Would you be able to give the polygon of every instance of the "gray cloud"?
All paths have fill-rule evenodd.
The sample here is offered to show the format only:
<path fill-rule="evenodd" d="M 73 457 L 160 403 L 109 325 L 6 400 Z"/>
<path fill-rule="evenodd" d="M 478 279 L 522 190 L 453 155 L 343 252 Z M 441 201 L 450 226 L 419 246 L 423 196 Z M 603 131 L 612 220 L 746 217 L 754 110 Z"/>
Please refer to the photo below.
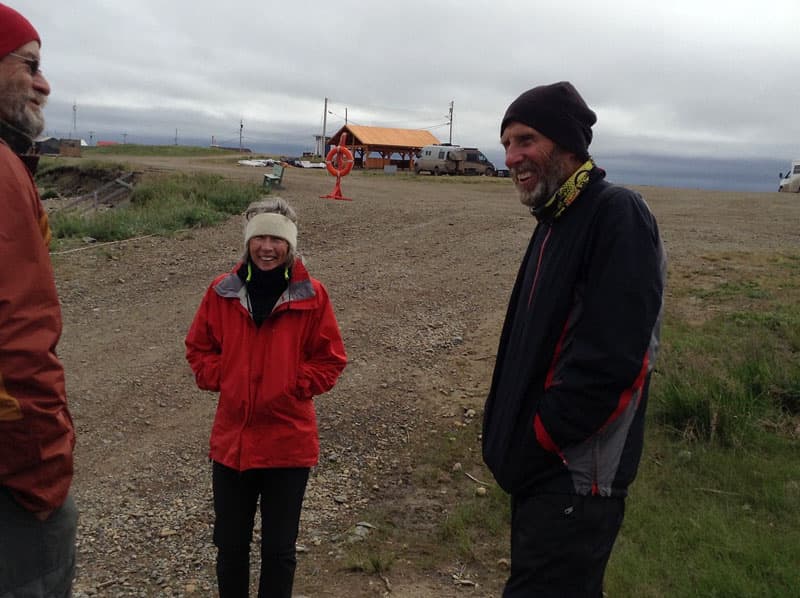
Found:
<path fill-rule="evenodd" d="M 655 4 L 629 0 L 521 3 L 510 0 L 410 1 L 399 4 L 342 0 L 338 2 L 170 1 L 141 0 L 134 2 L 91 0 L 51 3 L 22 0 L 12 4 L 32 21 L 43 37 L 44 69 L 53 89 L 47 113 L 49 131 L 71 132 L 74 101 L 78 105 L 76 134 L 85 138 L 90 130 L 169 140 L 179 128 L 179 137 L 210 140 L 210 135 L 238 140 L 238 123 L 242 118 L 250 145 L 312 147 L 313 135 L 321 133 L 324 97 L 329 98 L 328 133 L 341 127 L 346 109 L 349 120 L 364 125 L 427 128 L 445 142 L 450 131 L 444 125 L 450 100 L 454 101 L 453 141 L 499 155 L 498 126 L 503 110 L 516 95 L 535 84 L 571 79 L 598 114 L 593 151 L 596 155 L 640 155 L 707 159 L 788 161 L 799 156 L 800 123 L 793 112 L 800 103 L 800 88 L 792 71 L 800 50 L 800 5 L 794 0 L 732 0 L 723 4 L 682 0 Z"/>

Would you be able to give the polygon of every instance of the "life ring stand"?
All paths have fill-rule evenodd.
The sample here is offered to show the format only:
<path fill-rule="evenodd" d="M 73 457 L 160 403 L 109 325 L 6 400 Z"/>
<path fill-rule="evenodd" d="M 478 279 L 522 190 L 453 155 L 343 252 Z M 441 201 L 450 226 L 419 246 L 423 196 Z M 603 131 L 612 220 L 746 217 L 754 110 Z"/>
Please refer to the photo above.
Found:
<path fill-rule="evenodd" d="M 340 145 L 332 147 L 328 153 L 325 161 L 327 170 L 332 176 L 341 177 L 348 175 L 351 171 L 355 162 L 352 152 L 346 147 Z"/>
<path fill-rule="evenodd" d="M 328 153 L 325 160 L 326 168 L 331 175 L 336 177 L 336 181 L 334 189 L 332 193 L 324 196 L 319 196 L 322 198 L 342 200 L 350 200 L 350 198 L 344 197 L 341 190 L 341 178 L 349 174 L 352 169 L 355 161 L 352 153 L 346 146 L 347 133 L 342 133 L 339 141 L 339 145 L 332 147 Z"/>

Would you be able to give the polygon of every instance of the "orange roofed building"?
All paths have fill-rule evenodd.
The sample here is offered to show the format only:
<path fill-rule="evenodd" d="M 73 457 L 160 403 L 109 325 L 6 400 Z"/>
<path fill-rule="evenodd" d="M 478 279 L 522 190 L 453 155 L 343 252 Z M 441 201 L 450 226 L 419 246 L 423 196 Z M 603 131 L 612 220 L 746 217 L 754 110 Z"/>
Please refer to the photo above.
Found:
<path fill-rule="evenodd" d="M 380 169 L 388 165 L 395 165 L 402 169 L 410 169 L 413 165 L 413 156 L 426 145 L 439 144 L 439 140 L 428 131 L 423 130 L 388 128 L 346 124 L 330 137 L 329 145 L 338 145 L 343 133 L 347 133 L 346 146 L 353 152 L 356 166 L 368 169 Z M 400 158 L 393 158 L 396 154 Z"/>

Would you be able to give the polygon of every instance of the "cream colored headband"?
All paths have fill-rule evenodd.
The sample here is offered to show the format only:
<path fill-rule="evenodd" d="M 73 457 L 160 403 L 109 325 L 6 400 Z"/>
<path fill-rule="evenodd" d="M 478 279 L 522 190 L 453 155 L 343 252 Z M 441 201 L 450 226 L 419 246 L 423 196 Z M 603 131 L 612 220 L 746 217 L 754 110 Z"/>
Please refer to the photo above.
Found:
<path fill-rule="evenodd" d="M 274 213 L 259 213 L 252 217 L 247 223 L 245 230 L 245 250 L 247 250 L 250 239 L 255 236 L 267 235 L 284 239 L 288 242 L 292 250 L 296 250 L 297 242 L 297 228 L 294 222 L 282 214 Z"/>

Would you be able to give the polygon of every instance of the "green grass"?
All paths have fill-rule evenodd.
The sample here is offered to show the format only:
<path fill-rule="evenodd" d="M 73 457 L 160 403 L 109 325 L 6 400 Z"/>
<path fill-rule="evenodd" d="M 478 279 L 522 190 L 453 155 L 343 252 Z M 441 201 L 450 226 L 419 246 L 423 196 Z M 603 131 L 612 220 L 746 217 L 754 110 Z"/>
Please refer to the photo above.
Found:
<path fill-rule="evenodd" d="M 87 157 L 100 156 L 150 156 L 173 157 L 197 157 L 210 156 L 228 157 L 236 153 L 231 150 L 225 150 L 217 148 L 192 146 L 172 145 L 150 145 L 128 144 L 119 144 L 108 146 L 82 148 L 82 155 Z"/>
<path fill-rule="evenodd" d="M 129 206 L 85 214 L 69 211 L 52 213 L 50 221 L 55 239 L 91 237 L 99 241 L 114 241 L 149 234 L 167 234 L 176 230 L 215 225 L 231 215 L 242 213 L 249 203 L 258 198 L 263 193 L 258 185 L 229 181 L 218 175 L 198 174 L 174 174 L 167 176 L 146 178 L 135 187 Z"/>
<path fill-rule="evenodd" d="M 701 297 L 704 317 L 691 321 L 670 305 L 662 336 L 663 348 L 652 383 L 646 450 L 639 476 L 631 490 L 626 519 L 607 571 L 608 596 L 795 596 L 800 585 L 800 473 L 798 430 L 800 426 L 800 301 L 796 280 L 798 255 L 723 255 L 724 279 L 711 287 L 693 288 L 692 277 L 687 277 L 674 295 Z"/>
<path fill-rule="evenodd" d="M 370 575 L 378 575 L 386 573 L 390 571 L 396 559 L 396 555 L 390 551 L 360 546 L 350 551 L 347 558 L 345 567 L 348 571 L 363 573 Z"/>
<path fill-rule="evenodd" d="M 38 182 L 60 176 L 66 173 L 83 173 L 87 176 L 91 176 L 101 178 L 109 178 L 113 175 L 118 175 L 130 169 L 121 164 L 103 161 L 98 159 L 67 159 L 44 156 L 40 159 L 36 174 L 36 181 Z"/>
<path fill-rule="evenodd" d="M 794 596 L 800 584 L 800 519 L 796 516 L 800 505 L 800 462 L 797 458 L 797 445 L 763 432 L 751 438 L 748 449 L 725 449 L 700 443 L 679 443 L 654 426 L 649 431 L 647 448 L 638 479 L 632 488 L 622 531 L 613 552 L 606 579 L 608 596 L 644 596 L 661 597 L 684 596 Z"/>

